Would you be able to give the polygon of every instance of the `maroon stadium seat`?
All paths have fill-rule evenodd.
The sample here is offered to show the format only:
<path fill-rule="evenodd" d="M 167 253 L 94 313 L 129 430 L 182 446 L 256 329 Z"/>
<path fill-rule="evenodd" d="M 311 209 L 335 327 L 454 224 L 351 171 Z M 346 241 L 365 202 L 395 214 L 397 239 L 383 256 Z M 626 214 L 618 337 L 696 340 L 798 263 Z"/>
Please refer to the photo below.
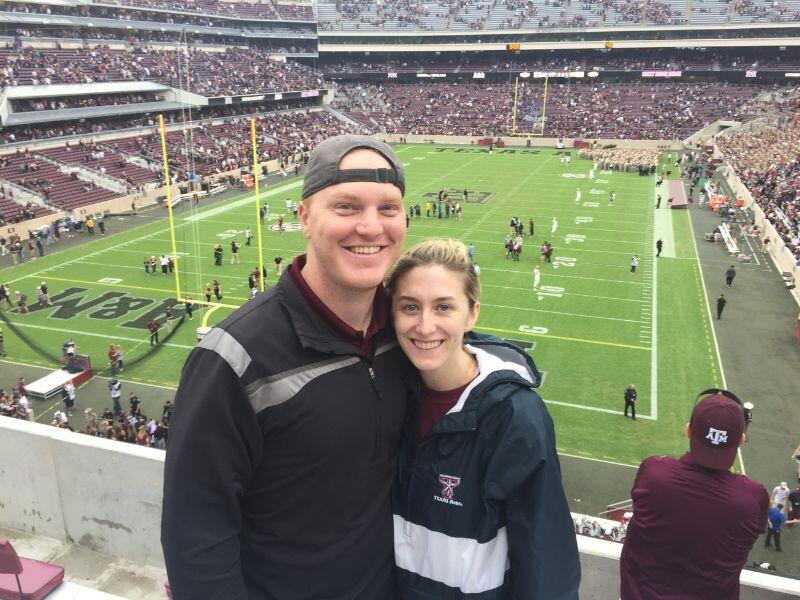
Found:
<path fill-rule="evenodd" d="M 0 540 L 0 600 L 41 600 L 62 583 L 64 576 L 64 568 L 32 559 L 20 558 L 8 540 Z"/>

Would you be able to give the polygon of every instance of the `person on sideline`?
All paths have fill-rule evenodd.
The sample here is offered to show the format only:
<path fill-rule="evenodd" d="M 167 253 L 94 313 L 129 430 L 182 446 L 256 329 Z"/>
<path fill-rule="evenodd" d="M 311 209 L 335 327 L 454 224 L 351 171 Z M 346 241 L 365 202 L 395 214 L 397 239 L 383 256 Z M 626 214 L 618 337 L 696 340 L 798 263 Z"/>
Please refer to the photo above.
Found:
<path fill-rule="evenodd" d="M 452 240 L 433 240 L 413 246 L 400 258 L 386 282 L 398 343 L 419 372 L 408 379 L 413 395 L 394 492 L 395 549 L 400 595 L 403 600 L 489 598 L 500 600 L 578 599 L 580 566 L 573 524 L 563 489 L 552 421 L 541 398 L 530 389 L 539 385 L 540 376 L 529 354 L 501 340 L 469 333 L 480 313 L 480 284 L 463 243 Z"/>
<path fill-rule="evenodd" d="M 162 542 L 170 584 L 175 600 L 218 600 L 284 598 L 295 600 L 396 600 L 391 492 L 409 393 L 402 384 L 411 369 L 387 320 L 387 305 L 381 282 L 401 253 L 406 235 L 403 195 L 406 187 L 402 163 L 389 146 L 369 136 L 343 135 L 325 140 L 312 152 L 305 175 L 299 217 L 308 252 L 296 258 L 277 283 L 227 317 L 204 337 L 191 353 L 184 368 L 170 422 L 165 471 Z"/>
<path fill-rule="evenodd" d="M 633 516 L 629 524 L 620 560 L 621 600 L 648 600 L 656 598 L 691 598 L 697 600 L 734 600 L 739 598 L 739 579 L 741 570 L 755 541 L 765 528 L 769 499 L 765 487 L 743 475 L 730 472 L 740 446 L 745 441 L 743 412 L 739 399 L 730 392 L 713 388 L 699 394 L 686 429 L 690 450 L 679 458 L 668 456 L 651 456 L 641 463 L 632 488 Z"/>
<path fill-rule="evenodd" d="M 628 418 L 628 410 L 631 409 L 631 416 L 632 420 L 636 420 L 636 409 L 635 404 L 637 397 L 637 392 L 636 388 L 634 384 L 630 384 L 625 390 L 624 395 L 624 416 Z"/>

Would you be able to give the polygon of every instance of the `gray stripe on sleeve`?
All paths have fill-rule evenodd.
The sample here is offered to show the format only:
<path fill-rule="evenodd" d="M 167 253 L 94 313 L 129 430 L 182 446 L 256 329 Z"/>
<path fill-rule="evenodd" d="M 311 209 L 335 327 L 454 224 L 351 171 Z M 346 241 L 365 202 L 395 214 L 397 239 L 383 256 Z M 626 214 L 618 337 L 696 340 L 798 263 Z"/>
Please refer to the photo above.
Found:
<path fill-rule="evenodd" d="M 395 340 L 385 343 L 378 347 L 375 351 L 375 357 L 389 351 L 399 346 L 399 343 Z"/>
<path fill-rule="evenodd" d="M 210 332 L 196 345 L 198 347 L 213 351 L 226 361 L 236 374 L 241 377 L 249 366 L 252 360 L 248 353 L 238 341 L 226 331 L 218 328 L 212 328 Z"/>
<path fill-rule="evenodd" d="M 316 378 L 336 370 L 358 363 L 361 359 L 355 355 L 344 359 L 336 358 L 308 365 L 269 377 L 260 379 L 247 386 L 246 391 L 254 410 L 257 414 L 264 409 L 284 403 L 297 394 L 304 387 Z"/>

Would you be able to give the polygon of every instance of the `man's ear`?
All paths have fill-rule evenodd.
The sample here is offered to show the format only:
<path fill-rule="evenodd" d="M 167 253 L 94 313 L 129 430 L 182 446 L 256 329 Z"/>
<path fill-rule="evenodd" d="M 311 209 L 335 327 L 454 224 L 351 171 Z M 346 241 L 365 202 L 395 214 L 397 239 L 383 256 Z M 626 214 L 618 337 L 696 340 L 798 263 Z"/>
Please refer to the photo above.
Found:
<path fill-rule="evenodd" d="M 685 433 L 687 438 L 690 439 L 691 437 L 691 428 L 690 423 L 687 422 L 686 426 L 685 427 Z"/>
<path fill-rule="evenodd" d="M 301 201 L 298 206 L 298 214 L 300 218 L 301 225 L 304 236 L 309 240 L 311 237 L 311 233 L 309 209 L 310 205 L 310 197 Z"/>

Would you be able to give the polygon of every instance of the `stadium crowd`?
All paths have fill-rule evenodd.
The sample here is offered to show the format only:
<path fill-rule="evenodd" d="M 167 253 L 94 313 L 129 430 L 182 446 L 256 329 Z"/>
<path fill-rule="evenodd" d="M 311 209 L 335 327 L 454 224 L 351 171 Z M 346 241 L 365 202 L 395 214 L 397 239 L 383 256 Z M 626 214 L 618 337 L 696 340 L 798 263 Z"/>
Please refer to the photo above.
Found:
<path fill-rule="evenodd" d="M 163 99 L 155 94 L 109 94 L 97 96 L 63 96 L 51 98 L 27 99 L 11 100 L 12 106 L 16 112 L 33 111 L 56 110 L 78 108 L 132 104 L 157 101 Z"/>
<path fill-rule="evenodd" d="M 182 42 L 185 38 L 190 46 L 199 46 L 206 44 L 217 46 L 223 45 L 230 46 L 241 45 L 242 35 L 219 35 L 211 33 L 194 33 L 194 31 L 155 31 L 142 29 L 133 31 L 125 29 L 95 27 L 89 30 L 81 27 L 37 27 L 27 26 L 25 29 L 5 27 L 6 33 L 15 37 L 9 46 L 17 47 L 38 38 L 64 38 L 74 40 L 102 40 L 125 43 L 132 47 L 137 47 L 143 43 L 162 42 Z M 310 53 L 315 50 L 314 40 L 294 39 L 290 45 L 287 40 L 278 40 L 259 38 L 254 46 L 274 54 Z M 0 26 L 0 36 L 4 33 L 2 24 Z"/>
<path fill-rule="evenodd" d="M 89 119 L 85 119 L 18 126 L 0 129 L 0 143 L 14 143 L 37 139 L 49 139 L 66 136 L 98 133 L 142 127 L 155 127 L 158 123 L 157 116 L 150 112 L 143 115 L 131 114 Z M 243 111 L 242 106 L 230 105 L 226 106 L 202 107 L 189 113 L 176 110 L 164 113 L 165 122 L 169 125 L 207 119 L 225 118 L 240 115 Z M 313 106 L 317 98 L 300 98 L 286 101 L 262 103 L 253 103 L 249 107 L 253 114 L 307 108 Z"/>
<path fill-rule="evenodd" d="M 708 124 L 722 118 L 744 119 L 755 111 L 748 103 L 762 88 L 755 86 L 721 83 L 716 85 L 671 83 L 596 83 L 589 84 L 552 84 L 548 89 L 544 134 L 559 137 L 647 139 L 675 139 L 687 136 Z M 349 112 L 366 114 L 387 132 L 430 135 L 500 135 L 512 132 L 514 109 L 514 87 L 510 84 L 464 84 L 438 83 L 409 85 L 395 84 L 385 85 L 360 83 L 340 87 L 344 93 L 333 104 Z M 535 82 L 519 92 L 516 131 L 540 132 L 544 87 L 541 82 Z"/>
<path fill-rule="evenodd" d="M 578 157 L 585 159 L 592 160 L 600 169 L 617 170 L 629 172 L 637 171 L 641 174 L 655 172 L 661 153 L 659 149 L 637 149 L 603 148 L 596 147 L 591 149 L 585 148 L 578 151 Z"/>
<path fill-rule="evenodd" d="M 227 48 L 224 52 L 208 52 L 196 49 L 186 51 L 163 50 L 142 46 L 130 51 L 112 49 L 106 45 L 100 44 L 71 50 L 60 49 L 40 49 L 29 46 L 0 49 L 0 89 L 16 85 L 48 85 L 60 83 L 88 83 L 122 81 L 155 81 L 207 95 L 229 95 L 317 89 L 323 86 L 323 78 L 310 69 L 298 63 L 273 60 L 269 51 L 258 49 Z M 182 74 L 187 68 L 194 76 L 187 82 Z"/>
<path fill-rule="evenodd" d="M 412 29 L 421 31 L 515 29 L 586 28 L 609 26 L 672 25 L 743 22 L 790 22 L 798 18 L 798 11 L 794 5 L 766 0 L 744 0 L 707 6 L 701 1 L 689 13 L 683 4 L 660 0 L 641 2 L 634 0 L 585 0 L 577 1 L 553 0 L 461 0 L 457 2 L 393 0 L 375 3 L 358 0 L 320 0 L 320 7 L 329 7 L 336 10 L 318 10 L 320 30 L 377 30 Z"/>
<path fill-rule="evenodd" d="M 716 144 L 775 228 L 784 243 L 800 266 L 800 114 L 795 107 L 789 105 L 788 110 L 770 118 L 766 116 L 760 125 L 727 135 L 718 136 Z M 800 100 L 800 93 L 795 101 Z"/>

